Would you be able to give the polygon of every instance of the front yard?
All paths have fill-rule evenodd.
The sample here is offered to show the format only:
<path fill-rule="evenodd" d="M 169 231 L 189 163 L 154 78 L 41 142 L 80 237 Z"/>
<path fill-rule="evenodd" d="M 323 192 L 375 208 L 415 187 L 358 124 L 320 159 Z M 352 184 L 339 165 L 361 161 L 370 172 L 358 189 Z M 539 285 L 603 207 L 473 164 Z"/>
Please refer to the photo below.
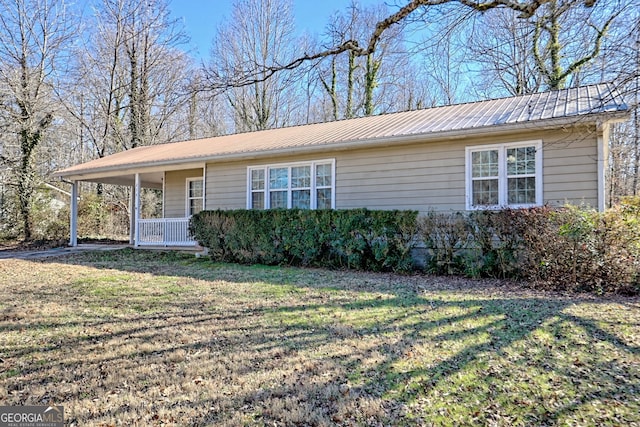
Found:
<path fill-rule="evenodd" d="M 617 426 L 640 425 L 640 299 L 582 297 L 534 292 L 497 282 L 460 279 L 218 264 L 185 255 L 126 250 L 85 254 L 43 261 L 0 260 L 0 405 L 64 405 L 67 426 L 221 425 L 319 426 L 324 425 L 376 425 Z"/>

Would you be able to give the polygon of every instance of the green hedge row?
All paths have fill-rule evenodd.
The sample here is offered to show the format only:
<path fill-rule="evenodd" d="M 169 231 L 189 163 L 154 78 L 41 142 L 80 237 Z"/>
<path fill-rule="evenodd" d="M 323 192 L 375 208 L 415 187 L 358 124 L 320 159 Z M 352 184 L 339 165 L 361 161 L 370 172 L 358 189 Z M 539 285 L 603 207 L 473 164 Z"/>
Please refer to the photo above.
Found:
<path fill-rule="evenodd" d="M 227 210 L 203 211 L 192 217 L 189 231 L 201 245 L 208 248 L 213 259 L 231 262 L 276 265 L 282 264 L 336 268 L 348 268 L 375 271 L 409 271 L 414 267 L 411 252 L 416 230 L 417 211 L 382 211 L 362 209 L 346 210 L 306 210 L 298 209 L 278 210 Z"/>
<path fill-rule="evenodd" d="M 416 211 L 330 210 L 260 210 L 204 211 L 192 217 L 190 231 L 202 246 L 209 248 L 212 258 L 220 261 L 274 265 L 282 264 L 381 271 L 409 271 L 415 267 L 411 252 L 419 241 L 425 252 L 424 266 L 429 273 L 518 279 L 527 281 L 535 288 L 598 293 L 611 292 L 633 294 L 640 292 L 640 200 L 603 213 L 576 207 L 557 209 L 546 207 L 528 209 L 458 213 L 430 213 L 417 219 Z"/>
<path fill-rule="evenodd" d="M 436 274 L 466 275 L 472 277 L 490 277 L 524 279 L 535 288 L 598 293 L 612 292 L 627 294 L 640 293 L 640 208 L 629 203 L 603 213 L 573 206 L 560 209 L 545 207 L 517 210 L 479 211 L 466 214 L 446 213 L 430 213 L 420 219 L 419 234 L 427 249 L 426 263 L 427 271 Z"/>

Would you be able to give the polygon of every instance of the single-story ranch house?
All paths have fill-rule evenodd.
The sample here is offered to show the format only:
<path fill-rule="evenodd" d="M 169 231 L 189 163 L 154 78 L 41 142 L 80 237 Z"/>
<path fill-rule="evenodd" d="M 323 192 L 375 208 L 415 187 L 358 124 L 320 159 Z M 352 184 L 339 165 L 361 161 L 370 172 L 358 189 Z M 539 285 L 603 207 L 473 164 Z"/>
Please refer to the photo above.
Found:
<path fill-rule="evenodd" d="M 424 213 L 431 210 L 448 211 L 529 207 L 543 205 L 585 204 L 603 210 L 606 205 L 605 176 L 610 123 L 626 119 L 630 111 L 613 84 L 599 84 L 563 90 L 397 113 L 140 147 L 57 171 L 57 176 L 72 183 L 71 245 L 76 245 L 78 181 L 86 181 L 133 186 L 132 243 L 136 245 L 196 245 L 188 234 L 188 217 L 202 209 L 269 209 L 277 208 L 344 209 L 364 207 L 371 209 L 411 209 Z M 140 192 L 143 187 L 163 189 L 163 219 L 140 219 Z"/>

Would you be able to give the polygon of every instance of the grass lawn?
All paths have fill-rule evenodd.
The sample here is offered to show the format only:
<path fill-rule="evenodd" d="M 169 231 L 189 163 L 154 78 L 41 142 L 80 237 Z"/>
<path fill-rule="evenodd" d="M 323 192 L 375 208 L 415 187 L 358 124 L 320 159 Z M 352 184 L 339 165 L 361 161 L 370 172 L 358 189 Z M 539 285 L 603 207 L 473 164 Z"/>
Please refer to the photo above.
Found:
<path fill-rule="evenodd" d="M 640 426 L 640 298 L 603 298 L 539 293 L 492 281 L 216 264 L 192 256 L 125 250 L 106 253 L 91 253 L 42 261 L 0 260 L 0 405 L 64 405 L 67 426 L 229 425 L 312 426 L 350 425 Z"/>

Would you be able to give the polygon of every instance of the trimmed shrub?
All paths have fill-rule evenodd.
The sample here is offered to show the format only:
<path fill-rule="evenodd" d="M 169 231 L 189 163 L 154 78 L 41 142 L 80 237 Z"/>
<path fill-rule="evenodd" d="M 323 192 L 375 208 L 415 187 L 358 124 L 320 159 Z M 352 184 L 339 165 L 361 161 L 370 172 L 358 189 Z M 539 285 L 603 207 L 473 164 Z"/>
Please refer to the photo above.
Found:
<path fill-rule="evenodd" d="M 347 268 L 374 271 L 410 271 L 413 267 L 411 252 L 415 236 L 417 211 L 382 211 L 362 209 L 346 210 L 307 210 L 297 209 L 277 210 L 227 210 L 205 211 L 191 217 L 190 230 L 195 239 L 203 246 L 208 248 L 213 259 L 231 262 L 276 265 L 280 264 L 337 268 Z"/>
<path fill-rule="evenodd" d="M 556 209 L 545 207 L 518 210 L 482 211 L 467 213 L 430 213 L 418 219 L 415 211 L 327 210 L 267 210 L 204 211 L 192 217 L 190 228 L 192 235 L 204 246 L 208 248 L 213 259 L 231 262 L 276 265 L 280 264 L 380 271 L 408 271 L 415 268 L 411 253 L 416 242 L 423 242 L 427 253 L 425 266 L 429 273 L 467 276 L 521 279 L 540 289 L 575 291 L 579 292 L 637 294 L 640 290 L 640 210 L 635 200 L 603 213 L 576 207 Z"/>
<path fill-rule="evenodd" d="M 461 213 L 440 213 L 430 212 L 426 215 L 421 217 L 418 222 L 421 238 L 427 250 L 427 256 L 425 264 L 427 272 L 434 274 L 456 275 L 461 274 L 476 276 L 469 270 L 474 264 L 470 257 L 474 257 L 472 251 L 473 246 L 469 241 L 472 237 L 469 217 Z"/>
<path fill-rule="evenodd" d="M 428 250 L 426 263 L 428 271 L 439 274 L 464 274 L 468 276 L 525 279 L 537 288 L 598 293 L 611 292 L 633 294 L 640 292 L 640 212 L 635 205 L 629 203 L 602 213 L 573 206 L 560 209 L 545 207 L 519 210 L 479 211 L 467 214 L 431 213 L 419 221 L 421 236 Z"/>

